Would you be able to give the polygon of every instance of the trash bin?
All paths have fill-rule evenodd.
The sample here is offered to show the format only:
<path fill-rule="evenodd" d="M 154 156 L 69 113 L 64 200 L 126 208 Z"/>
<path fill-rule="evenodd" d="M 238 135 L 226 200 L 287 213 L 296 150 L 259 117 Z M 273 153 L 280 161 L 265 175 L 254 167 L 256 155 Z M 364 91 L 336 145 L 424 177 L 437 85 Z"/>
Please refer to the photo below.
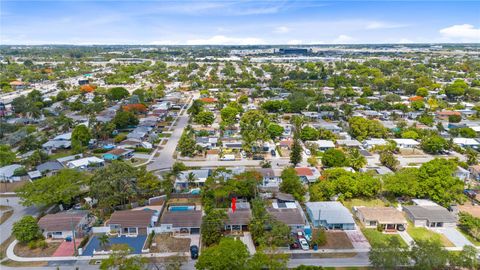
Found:
<path fill-rule="evenodd" d="M 314 244 L 313 246 L 313 250 L 317 251 L 318 249 L 318 244 Z"/>

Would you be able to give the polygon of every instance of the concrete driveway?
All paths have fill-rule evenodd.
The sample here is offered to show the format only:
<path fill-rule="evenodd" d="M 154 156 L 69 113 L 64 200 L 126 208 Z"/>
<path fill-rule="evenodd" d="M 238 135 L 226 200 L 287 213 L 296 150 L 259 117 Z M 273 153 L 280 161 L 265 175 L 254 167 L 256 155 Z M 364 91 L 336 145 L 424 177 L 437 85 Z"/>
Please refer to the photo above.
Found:
<path fill-rule="evenodd" d="M 462 248 L 466 245 L 474 246 L 468 239 L 455 228 L 436 228 L 431 230 L 442 234 L 451 242 L 457 247 L 461 247 Z"/>

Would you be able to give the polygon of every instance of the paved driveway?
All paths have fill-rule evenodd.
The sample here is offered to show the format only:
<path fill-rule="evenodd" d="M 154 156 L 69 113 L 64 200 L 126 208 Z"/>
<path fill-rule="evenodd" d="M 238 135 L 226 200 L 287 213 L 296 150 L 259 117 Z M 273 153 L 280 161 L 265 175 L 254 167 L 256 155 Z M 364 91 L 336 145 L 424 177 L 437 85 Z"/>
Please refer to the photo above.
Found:
<path fill-rule="evenodd" d="M 457 247 L 464 247 L 465 245 L 469 245 L 473 246 L 473 244 L 455 228 L 437 228 L 432 230 L 442 234 L 446 237 Z"/>
<path fill-rule="evenodd" d="M 345 230 L 345 232 L 350 240 L 352 244 L 355 249 L 368 249 L 371 247 L 368 241 L 363 234 L 359 229 L 355 229 L 357 230 Z"/>
<path fill-rule="evenodd" d="M 25 207 L 20 204 L 20 199 L 17 197 L 0 197 L 0 205 L 4 205 L 12 207 L 14 211 L 12 216 L 6 221 L 0 225 L 0 243 L 3 243 L 11 234 L 12 228 L 14 223 L 19 220 L 24 216 L 28 215 L 32 215 L 34 216 L 38 214 L 38 209 L 32 206 L 30 207 Z"/>

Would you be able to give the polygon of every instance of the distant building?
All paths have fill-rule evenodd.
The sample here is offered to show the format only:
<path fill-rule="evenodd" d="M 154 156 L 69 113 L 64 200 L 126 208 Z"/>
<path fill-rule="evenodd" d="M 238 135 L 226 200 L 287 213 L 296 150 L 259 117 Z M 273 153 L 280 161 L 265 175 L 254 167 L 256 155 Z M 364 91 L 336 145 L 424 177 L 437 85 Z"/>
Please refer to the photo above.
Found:
<path fill-rule="evenodd" d="M 303 55 L 308 54 L 312 51 L 310 49 L 306 48 L 280 48 L 278 51 L 279 54 L 296 55 Z"/>

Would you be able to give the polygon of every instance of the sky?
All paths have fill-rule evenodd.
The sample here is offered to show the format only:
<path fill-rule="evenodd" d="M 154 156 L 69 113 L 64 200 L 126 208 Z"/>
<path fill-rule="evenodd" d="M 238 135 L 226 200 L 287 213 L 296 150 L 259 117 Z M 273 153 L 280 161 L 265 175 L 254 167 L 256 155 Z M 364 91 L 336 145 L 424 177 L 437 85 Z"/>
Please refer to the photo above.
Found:
<path fill-rule="evenodd" d="M 151 0 L 147 1 L 77 0 L 50 1 L 0 0 L 0 45 L 23 44 L 29 45 L 46 44 L 68 44 L 81 45 L 104 44 L 181 45 L 237 45 L 286 44 L 354 44 L 377 43 L 480 43 L 480 1 L 325 1 L 293 0 L 275 1 L 219 1 L 184 0 L 174 1 Z"/>

